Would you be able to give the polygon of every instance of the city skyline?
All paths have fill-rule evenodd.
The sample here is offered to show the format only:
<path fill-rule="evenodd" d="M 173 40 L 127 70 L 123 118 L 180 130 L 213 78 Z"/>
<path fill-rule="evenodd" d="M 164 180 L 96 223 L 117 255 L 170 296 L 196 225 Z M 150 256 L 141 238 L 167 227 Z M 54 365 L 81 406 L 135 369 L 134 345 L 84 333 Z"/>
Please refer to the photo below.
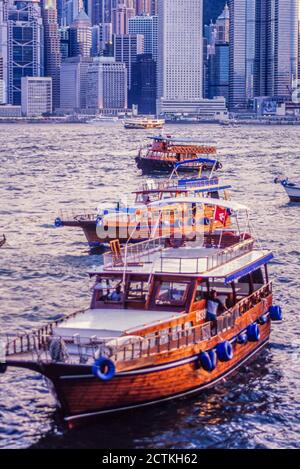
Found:
<path fill-rule="evenodd" d="M 230 0 L 223 2 L 224 8 L 213 22 L 204 25 L 204 0 L 0 0 L 0 103 L 2 111 L 5 105 L 21 107 L 22 95 L 21 77 L 49 77 L 52 81 L 52 113 L 64 112 L 60 102 L 64 64 L 71 58 L 81 57 L 97 61 L 99 57 L 114 58 L 116 62 L 126 64 L 128 92 L 126 102 L 130 107 L 142 101 L 152 103 L 154 82 L 157 104 L 157 114 L 172 116 L 181 115 L 202 116 L 226 114 L 226 106 L 231 113 L 256 112 L 261 106 L 262 99 L 267 99 L 266 108 L 282 112 L 283 106 L 293 103 L 296 113 L 298 83 L 300 67 L 300 0 Z M 150 92 L 151 96 L 138 96 L 137 88 L 131 95 L 131 77 L 137 70 L 136 63 L 140 64 L 139 78 L 141 93 Z M 149 87 L 149 70 L 155 71 L 156 76 Z M 76 106 L 76 112 L 86 114 L 90 109 Z M 144 67 L 138 58 L 146 54 Z M 150 65 L 149 54 L 156 65 Z M 86 98 L 81 97 L 81 102 L 86 103 Z M 93 93 L 92 89 L 83 92 Z"/>

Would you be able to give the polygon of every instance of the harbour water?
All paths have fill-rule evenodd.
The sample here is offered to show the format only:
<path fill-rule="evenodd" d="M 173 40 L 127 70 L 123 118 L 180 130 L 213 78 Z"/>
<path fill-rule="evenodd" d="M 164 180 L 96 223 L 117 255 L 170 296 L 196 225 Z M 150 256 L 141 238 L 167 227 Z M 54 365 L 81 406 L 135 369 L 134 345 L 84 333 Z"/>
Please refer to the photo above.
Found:
<path fill-rule="evenodd" d="M 300 182 L 300 159 L 299 152 L 300 128 L 255 126 L 225 127 L 210 125 L 168 125 L 165 132 L 178 136 L 217 142 L 223 167 L 223 178 L 233 185 L 232 198 L 250 206 L 256 233 L 263 245 L 273 250 L 275 258 L 271 266 L 271 274 L 274 281 L 275 302 L 283 307 L 285 318 L 283 324 L 274 324 L 269 348 L 250 366 L 216 388 L 191 398 L 122 415 L 106 416 L 94 426 L 70 432 L 65 431 L 43 378 L 31 372 L 11 369 L 0 377 L 0 448 L 221 448 L 300 448 L 300 343 L 299 320 L 300 293 L 299 282 L 300 248 L 300 204 L 290 204 L 282 188 L 273 184 L 274 178 L 280 174 Z M 91 284 L 86 272 L 101 261 L 99 254 L 90 254 L 81 231 L 54 228 L 53 222 L 60 210 L 91 209 L 112 202 L 144 180 L 136 168 L 134 158 L 137 149 L 145 137 L 153 135 L 151 131 L 127 131 L 119 124 L 105 123 L 99 126 L 85 125 L 0 125 L 0 234 L 5 233 L 8 241 L 0 253 L 0 334 L 29 330 L 63 315 L 88 306 Z"/>

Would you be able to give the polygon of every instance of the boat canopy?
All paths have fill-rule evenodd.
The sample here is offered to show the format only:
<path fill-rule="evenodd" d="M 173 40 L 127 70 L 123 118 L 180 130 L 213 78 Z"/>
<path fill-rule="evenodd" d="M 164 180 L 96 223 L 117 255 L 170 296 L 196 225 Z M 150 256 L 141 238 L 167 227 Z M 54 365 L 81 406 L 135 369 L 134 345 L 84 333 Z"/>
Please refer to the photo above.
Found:
<path fill-rule="evenodd" d="M 226 284 L 233 282 L 255 271 L 272 260 L 274 257 L 273 253 L 269 251 L 263 251 L 253 250 L 222 265 L 201 275 L 202 278 L 223 278 Z"/>
<path fill-rule="evenodd" d="M 189 163 L 196 163 L 198 162 L 202 164 L 210 164 L 215 165 L 219 162 L 216 160 L 205 158 L 194 158 L 196 159 L 187 160 L 179 162 L 178 162 L 174 165 L 177 167 L 188 164 Z"/>
<path fill-rule="evenodd" d="M 185 143 L 189 144 L 194 143 L 205 145 L 212 145 L 212 146 L 216 145 L 216 142 L 207 141 L 203 141 L 185 138 L 174 138 L 170 136 L 160 135 L 158 136 L 150 137 L 146 137 L 149 139 L 159 141 L 167 141 L 173 143 Z"/>
<path fill-rule="evenodd" d="M 181 204 L 186 204 L 209 205 L 217 207 L 221 207 L 235 211 L 243 210 L 244 211 L 249 211 L 249 208 L 246 206 L 237 202 L 229 200 L 215 199 L 188 197 L 179 197 L 175 198 L 171 198 L 154 202 L 149 204 L 148 207 L 162 207 L 167 205 L 176 204 L 183 203 Z"/>

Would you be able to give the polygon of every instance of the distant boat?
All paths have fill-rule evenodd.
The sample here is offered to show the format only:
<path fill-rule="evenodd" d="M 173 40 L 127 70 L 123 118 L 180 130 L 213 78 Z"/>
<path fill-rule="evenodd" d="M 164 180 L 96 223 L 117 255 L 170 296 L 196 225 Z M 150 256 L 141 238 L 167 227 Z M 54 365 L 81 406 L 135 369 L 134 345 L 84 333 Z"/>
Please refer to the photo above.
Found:
<path fill-rule="evenodd" d="M 285 190 L 291 202 L 300 202 L 300 183 L 296 184 L 291 182 L 290 183 L 288 179 L 285 179 L 281 180 L 280 178 L 276 178 L 274 182 L 277 184 L 280 183 Z"/>
<path fill-rule="evenodd" d="M 127 118 L 123 121 L 125 129 L 163 129 L 165 122 L 166 121 L 162 119 L 144 118 L 138 117 L 136 118 Z"/>
<path fill-rule="evenodd" d="M 217 149 L 215 145 L 202 142 L 195 141 L 191 139 L 183 139 L 173 138 L 169 135 L 160 135 L 155 137 L 149 137 L 153 142 L 145 147 L 141 147 L 136 158 L 137 167 L 145 173 L 160 172 L 172 172 L 177 165 L 177 171 L 184 172 L 190 172 L 199 171 L 200 165 L 203 171 L 221 169 L 222 165 L 218 160 L 206 158 L 209 156 L 216 155 Z"/>
<path fill-rule="evenodd" d="M 1 240 L 0 238 L 0 248 L 5 244 L 6 240 L 6 238 L 4 234 Z"/>
<path fill-rule="evenodd" d="M 118 122 L 118 117 L 114 116 L 110 116 L 100 115 L 86 122 L 89 124 L 95 124 L 93 125 L 101 124 L 107 122 Z"/>

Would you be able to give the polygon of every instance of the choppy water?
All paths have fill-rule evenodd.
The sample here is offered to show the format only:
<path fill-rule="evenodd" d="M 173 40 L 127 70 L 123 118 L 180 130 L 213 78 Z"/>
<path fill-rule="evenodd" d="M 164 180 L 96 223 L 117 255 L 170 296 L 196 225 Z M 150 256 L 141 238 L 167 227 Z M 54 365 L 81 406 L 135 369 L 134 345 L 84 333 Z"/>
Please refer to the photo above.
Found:
<path fill-rule="evenodd" d="M 121 416 L 107 417 L 96 426 L 65 433 L 56 414 L 53 401 L 42 378 L 28 371 L 10 370 L 0 377 L 0 447 L 11 448 L 37 447 L 126 448 L 211 448 L 217 447 L 240 448 L 300 448 L 300 350 L 299 321 L 300 205 L 290 204 L 281 187 L 273 184 L 274 177 L 281 173 L 300 180 L 300 160 L 299 153 L 300 127 L 255 127 L 225 128 L 214 126 L 178 126 L 166 128 L 172 134 L 216 140 L 224 167 L 224 177 L 234 185 L 233 198 L 246 203 L 252 208 L 257 232 L 265 245 L 274 251 L 276 258 L 271 269 L 274 280 L 275 301 L 284 307 L 285 323 L 273 326 L 270 346 L 253 365 L 217 388 L 193 398 Z M 55 229 L 52 224 L 60 209 L 95 208 L 101 203 L 112 202 L 121 194 L 134 188 L 141 178 L 134 161 L 136 149 L 149 132 L 124 130 L 120 125 L 106 124 L 100 127 L 85 125 L 0 125 L 0 232 L 6 232 L 7 243 L 0 252 L 0 333 L 24 331 L 88 305 L 90 284 L 85 271 L 100 261 L 99 256 L 89 254 L 82 231 Z"/>

